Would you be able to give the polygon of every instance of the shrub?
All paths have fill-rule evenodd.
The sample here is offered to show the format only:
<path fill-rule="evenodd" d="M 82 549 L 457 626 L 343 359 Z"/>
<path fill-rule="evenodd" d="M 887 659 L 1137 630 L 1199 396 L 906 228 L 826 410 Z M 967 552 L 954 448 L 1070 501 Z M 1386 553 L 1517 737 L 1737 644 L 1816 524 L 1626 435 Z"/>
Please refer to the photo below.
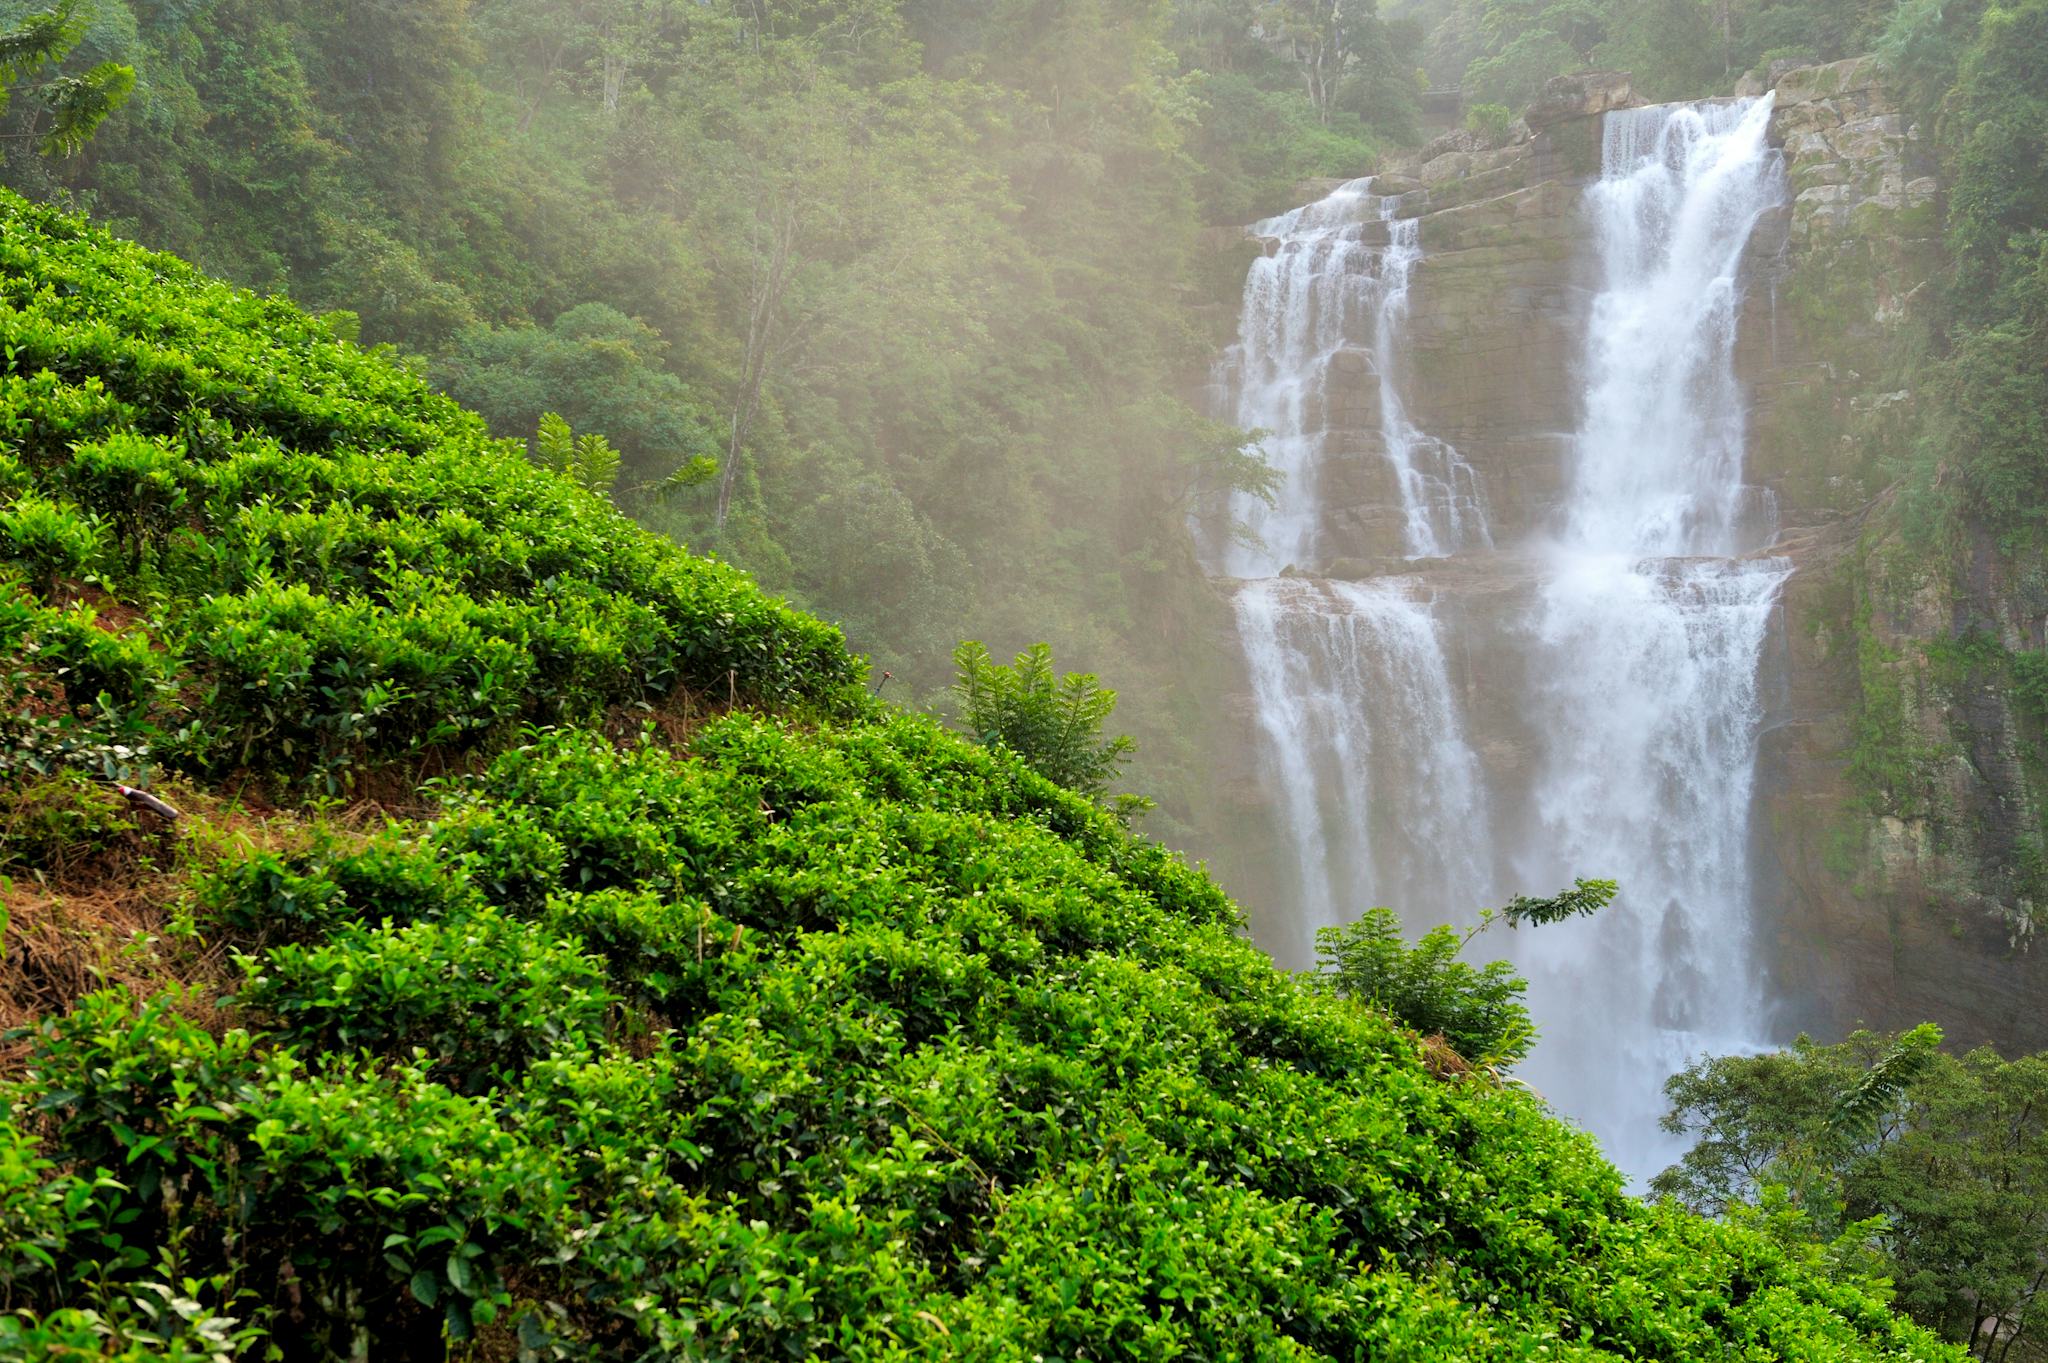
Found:
<path fill-rule="evenodd" d="M 72 496 L 109 519 L 118 539 L 129 546 L 132 566 L 138 566 L 144 554 L 160 547 L 170 530 L 177 524 L 187 500 L 185 459 L 165 438 L 148 439 L 122 432 L 100 441 L 81 443 L 75 450 L 70 466 L 58 475 Z"/>
<path fill-rule="evenodd" d="M 364 600 L 339 601 L 294 586 L 210 601 L 193 613 L 187 649 L 197 672 L 210 681 L 204 712 L 218 746 L 207 757 L 243 766 L 257 757 L 258 744 L 274 750 L 273 764 L 306 763 L 331 774 L 362 759 L 405 756 L 435 745 L 470 746 L 517 712 L 533 663 L 519 646 L 520 614 L 484 606 L 426 583 L 410 582 L 396 609 Z"/>
<path fill-rule="evenodd" d="M 605 987 L 602 963 L 583 953 L 578 943 L 483 908 L 460 918 L 373 927 L 347 925 L 318 945 L 287 944 L 242 961 L 247 980 L 239 999 L 244 1006 L 276 1017 L 284 1034 L 310 1049 L 351 1051 L 361 1048 L 401 1057 L 418 1048 L 434 1069 L 463 1089 L 477 1090 L 570 1039 L 601 1035 L 614 998 Z"/>
<path fill-rule="evenodd" d="M 1440 1035 L 1464 1058 L 1482 1064 L 1510 1064 L 1523 1058 L 1534 1041 L 1533 1023 L 1521 1000 L 1527 984 L 1507 962 L 1495 961 L 1477 969 L 1458 958 L 1468 938 L 1446 925 L 1430 929 L 1411 950 L 1405 943 L 1397 915 L 1389 908 L 1374 908 L 1353 924 L 1319 930 L 1317 937 L 1318 958 L 1332 988 L 1342 995 L 1372 1004 L 1424 1035 Z"/>
<path fill-rule="evenodd" d="M 352 922 L 392 921 L 399 924 L 460 914 L 479 906 L 482 901 L 465 876 L 392 825 L 362 840 L 316 824 L 304 846 L 289 850 L 252 850 L 193 873 L 190 894 L 205 926 L 223 929 L 246 941 L 308 940 Z"/>
<path fill-rule="evenodd" d="M 611 707 L 662 702 L 679 688 L 731 697 L 859 709 L 862 665 L 831 626 L 789 610 L 733 568 L 691 557 L 542 470 L 402 367 L 356 347 L 284 303 L 237 292 L 51 211 L 0 197 L 0 338 L 12 360 L 0 383 L 0 428 L 11 450 L 0 486 L 0 560 L 18 563 L 33 594 L 47 600 L 63 578 L 150 565 L 149 587 L 168 603 L 157 634 L 204 688 L 187 714 L 168 716 L 160 754 L 195 771 L 249 765 L 339 788 L 363 765 L 498 747 L 518 720 L 589 723 Z M 598 474 L 599 446 L 589 441 L 582 458 Z"/>
<path fill-rule="evenodd" d="M 44 776 L 28 776 L 17 781 L 0 780 L 0 870 L 28 870 L 47 873 L 61 880 L 74 866 L 132 842 L 140 829 L 124 798 L 114 790 L 77 773 L 62 771 Z"/>
<path fill-rule="evenodd" d="M 54 595 L 59 578 L 86 576 L 102 558 L 104 535 L 97 522 L 74 506 L 33 495 L 25 495 L 0 508 L 0 556 L 21 566 L 31 589 L 46 599 Z"/>
<path fill-rule="evenodd" d="M 1490 146 L 1498 146 L 1505 142 L 1515 117 L 1513 111 L 1504 104 L 1482 102 L 1467 106 L 1465 118 L 1466 130 Z"/>
<path fill-rule="evenodd" d="M 591 954 L 605 961 L 608 978 L 633 1000 L 659 1010 L 668 1022 L 683 1022 L 708 1001 L 710 981 L 720 968 L 721 957 L 740 951 L 743 933 L 700 903 L 670 901 L 649 893 L 611 890 L 561 896 L 549 901 L 543 922 L 553 931 L 576 937 Z"/>
<path fill-rule="evenodd" d="M 66 702 L 75 714 L 88 714 L 103 708 L 142 720 L 170 685 L 175 659 L 157 651 L 144 631 L 117 633 L 101 627 L 95 610 L 86 606 L 63 612 L 41 612 L 28 645 L 35 668 L 62 686 Z"/>
<path fill-rule="evenodd" d="M 1019 654 L 1010 666 L 995 664 L 983 646 L 969 640 L 955 649 L 956 687 L 968 726 L 985 744 L 1003 744 L 1049 780 L 1092 798 L 1099 798 L 1127 760 L 1135 744 L 1127 735 L 1104 739 L 1101 729 L 1116 706 L 1116 693 L 1101 686 L 1092 674 L 1070 673 L 1055 679 L 1049 646 L 1039 643 Z M 1128 813 L 1149 806 L 1149 801 L 1125 796 L 1118 807 Z"/>

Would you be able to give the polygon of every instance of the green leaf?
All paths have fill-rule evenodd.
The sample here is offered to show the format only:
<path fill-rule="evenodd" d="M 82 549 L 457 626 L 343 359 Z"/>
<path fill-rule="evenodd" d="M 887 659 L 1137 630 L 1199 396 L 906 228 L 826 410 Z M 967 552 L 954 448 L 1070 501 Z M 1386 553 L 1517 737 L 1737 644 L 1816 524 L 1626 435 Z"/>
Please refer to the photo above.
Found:
<path fill-rule="evenodd" d="M 439 1298 L 439 1283 L 435 1275 L 425 1269 L 412 1273 L 409 1283 L 410 1293 L 421 1305 L 432 1307 Z"/>

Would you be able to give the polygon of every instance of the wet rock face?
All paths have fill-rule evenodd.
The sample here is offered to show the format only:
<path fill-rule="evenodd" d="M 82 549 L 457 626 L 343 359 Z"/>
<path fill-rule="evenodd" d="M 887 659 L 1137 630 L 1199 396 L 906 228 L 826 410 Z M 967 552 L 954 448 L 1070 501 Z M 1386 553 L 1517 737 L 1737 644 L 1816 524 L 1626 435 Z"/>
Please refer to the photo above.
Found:
<path fill-rule="evenodd" d="M 1552 78 L 1525 113 L 1523 120 L 1531 131 L 1538 131 L 1568 120 L 1595 117 L 1610 111 L 1636 106 L 1644 102 L 1634 95 L 1630 72 L 1585 72 Z"/>
<path fill-rule="evenodd" d="M 1915 173 L 1921 137 L 1883 87 L 1876 63 L 1868 57 L 1790 71 L 1778 82 L 1774 134 L 1781 140 L 1793 181 L 1792 241 L 1804 245 L 1819 236 L 1888 231 L 1897 213 L 1932 206 L 1938 189 L 1932 173 Z"/>
<path fill-rule="evenodd" d="M 1955 607 L 1943 582 L 1894 593 L 1883 580 L 1884 564 L 1912 551 L 1895 532 L 1869 533 L 1885 520 L 1881 505 L 1874 516 L 1847 518 L 1789 536 L 1785 547 L 1799 567 L 1785 589 L 1780 650 L 1770 671 L 1774 719 L 1761 744 L 1756 817 L 1763 918 L 1783 1027 L 1834 1036 L 1860 1026 L 1892 1031 L 1931 1019 L 1961 1048 L 1991 1043 L 2007 1054 L 2048 1047 L 2048 960 L 2001 886 L 2016 857 L 1999 832 L 2029 804 L 2008 693 L 1940 676 L 1925 645 L 1948 637 Z M 1856 743 L 1856 700 L 1865 681 L 1873 687 L 1870 704 L 1896 705 L 1911 763 L 1926 780 L 1902 812 L 1872 812 L 1870 793 L 1853 781 L 1846 758 Z M 1982 597 L 2014 601 L 2022 595 L 2015 584 L 1987 583 Z M 2001 633 L 2024 623 L 1988 621 Z"/>

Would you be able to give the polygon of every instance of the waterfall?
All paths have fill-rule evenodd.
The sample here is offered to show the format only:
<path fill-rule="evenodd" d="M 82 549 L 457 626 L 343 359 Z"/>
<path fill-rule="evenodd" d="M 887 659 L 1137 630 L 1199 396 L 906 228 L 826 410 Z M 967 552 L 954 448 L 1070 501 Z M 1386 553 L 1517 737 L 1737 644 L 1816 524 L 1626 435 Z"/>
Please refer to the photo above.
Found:
<path fill-rule="evenodd" d="M 1565 538 L 1584 549 L 1652 555 L 1735 554 L 1769 536 L 1771 524 L 1742 525 L 1741 511 L 1752 499 L 1742 483 L 1744 404 L 1734 373 L 1742 257 L 1756 223 L 1783 193 L 1779 161 L 1767 146 L 1769 98 L 1748 103 L 1653 107 L 1612 113 L 1605 120 L 1603 176 L 1589 191 L 1588 204 L 1602 279 L 1588 326 L 1584 423 L 1575 443 Z"/>
<path fill-rule="evenodd" d="M 1230 508 L 1243 533 L 1211 556 L 1237 584 L 1233 606 L 1252 684 L 1268 782 L 1282 809 L 1294 910 L 1271 944 L 1292 965 L 1312 960 L 1314 930 L 1354 918 L 1368 905 L 1461 897 L 1461 912 L 1473 910 L 1487 896 L 1485 791 L 1450 677 L 1441 628 L 1428 595 L 1414 583 L 1388 579 L 1368 584 L 1274 576 L 1284 569 L 1315 569 L 1335 553 L 1383 551 L 1422 561 L 1492 545 L 1480 479 L 1450 443 L 1428 435 L 1410 418 L 1402 393 L 1401 352 L 1412 278 L 1423 255 L 1416 222 L 1365 179 L 1344 183 L 1322 200 L 1252 226 L 1268 250 L 1252 264 L 1243 293 L 1238 338 L 1217 366 L 1218 408 L 1243 427 L 1263 431 L 1265 453 L 1283 480 L 1273 506 L 1242 496 Z M 1385 543 L 1358 544 L 1338 527 L 1336 482 L 1348 475 L 1399 509 L 1384 521 Z M 1354 401 L 1364 379 L 1373 401 Z"/>
<path fill-rule="evenodd" d="M 1221 359 L 1215 379 L 1224 415 L 1245 429 L 1262 431 L 1265 455 L 1282 480 L 1272 506 L 1243 493 L 1232 499 L 1231 518 L 1244 530 L 1213 554 L 1228 577 L 1255 578 L 1326 558 L 1329 512 L 1325 474 L 1355 420 L 1373 420 L 1402 508 L 1403 552 L 1412 557 L 1434 557 L 1490 542 L 1479 478 L 1451 445 L 1423 434 L 1408 418 L 1399 392 L 1398 351 L 1413 268 L 1422 255 L 1415 221 L 1397 217 L 1398 199 L 1372 194 L 1370 178 L 1347 182 L 1317 202 L 1256 224 L 1249 230 L 1270 249 L 1252 265 L 1243 291 L 1238 338 Z M 1377 412 L 1347 411 L 1334 371 L 1347 358 L 1376 373 Z"/>
<path fill-rule="evenodd" d="M 1268 432 L 1267 453 L 1287 481 L 1275 507 L 1241 501 L 1235 514 L 1259 538 L 1211 558 L 1230 584 L 1290 887 L 1263 931 L 1275 953 L 1302 964 L 1317 928 L 1390 903 L 1412 928 L 1463 921 L 1507 891 L 1548 892 L 1583 874 L 1620 880 L 1621 899 L 1596 919 L 1480 940 L 1477 953 L 1511 955 L 1527 975 L 1542 1036 L 1527 1073 L 1540 1092 L 1598 1134 L 1611 1159 L 1641 1178 L 1674 1154 L 1657 1126 L 1663 1079 L 1701 1051 L 1730 1052 L 1766 1043 L 1751 918 L 1749 824 L 1759 716 L 1758 667 L 1788 563 L 1759 553 L 1776 532 L 1770 497 L 1744 484 L 1745 402 L 1734 368 L 1745 258 L 1757 225 L 1786 195 L 1765 99 L 1622 110 L 1604 118 L 1602 175 L 1585 190 L 1586 251 L 1597 280 L 1582 339 L 1578 412 L 1550 521 L 1497 548 L 1482 482 L 1454 447 L 1421 429 L 1404 397 L 1403 336 L 1424 255 L 1417 223 L 1361 180 L 1254 229 L 1270 246 L 1247 280 L 1238 342 L 1220 364 L 1221 414 Z M 1297 575 L 1398 554 L 1410 564 L 1392 577 L 1345 583 Z M 1348 422 L 1346 382 L 1370 392 L 1370 432 Z"/>
<path fill-rule="evenodd" d="M 1484 784 L 1456 703 L 1438 623 L 1411 583 L 1389 578 L 1369 583 L 1268 578 L 1240 584 L 1233 599 L 1273 786 L 1280 796 L 1298 898 L 1278 953 L 1298 963 L 1312 959 L 1314 931 L 1356 918 L 1367 905 L 1355 897 L 1363 891 L 1390 905 L 1463 897 L 1467 910 L 1483 902 L 1488 889 L 1482 851 L 1486 821 Z M 1375 790 L 1400 792 L 1399 799 L 1373 800 Z"/>
<path fill-rule="evenodd" d="M 1400 328 L 1407 318 L 1411 275 L 1422 255 L 1418 220 L 1393 217 L 1394 200 L 1383 200 L 1390 238 L 1381 262 L 1382 279 L 1374 335 L 1381 431 L 1387 457 L 1397 479 L 1403 506 L 1405 551 L 1410 558 L 1439 558 L 1467 549 L 1492 548 L 1483 491 L 1476 473 L 1448 442 L 1427 435 L 1410 420 L 1399 390 Z"/>
<path fill-rule="evenodd" d="M 1751 102 L 1643 108 L 1607 116 L 1602 175 L 1587 196 L 1601 278 L 1586 336 L 1584 415 L 1572 449 L 1563 530 L 1546 566 L 1529 641 L 1534 730 L 1544 747 L 1533 800 L 1541 815 L 1540 850 L 1516 862 L 1544 884 L 1575 872 L 1619 879 L 1623 898 L 1602 919 L 1531 935 L 1518 945 L 1547 1034 L 1529 1069 L 1538 1086 L 1601 1133 L 1610 1155 L 1632 1172 L 1651 1172 L 1677 1153 L 1657 1128 L 1663 1078 L 1699 1053 L 1747 1050 L 1765 1042 L 1750 913 L 1748 829 L 1758 718 L 1757 668 L 1786 561 L 1734 558 L 1773 532 L 1769 503 L 1742 485 L 1745 412 L 1734 369 L 1743 256 L 1757 222 L 1783 198 L 1782 169 L 1767 144 L 1769 99 Z"/>

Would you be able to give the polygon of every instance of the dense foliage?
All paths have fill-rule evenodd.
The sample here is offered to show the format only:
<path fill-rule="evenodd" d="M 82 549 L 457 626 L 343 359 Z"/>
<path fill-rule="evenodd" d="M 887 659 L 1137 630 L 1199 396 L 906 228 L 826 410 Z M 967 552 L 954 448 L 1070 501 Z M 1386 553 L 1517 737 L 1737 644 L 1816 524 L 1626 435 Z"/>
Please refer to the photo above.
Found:
<path fill-rule="evenodd" d="M 1987 1047 L 1959 1056 L 1938 1052 L 1924 1030 L 1896 1041 L 1861 1032 L 1836 1046 L 1802 1040 L 1788 1052 L 1701 1061 L 1669 1081 L 1670 1130 L 1700 1138 L 1683 1162 L 1657 1178 L 1657 1187 L 1690 1207 L 1758 1224 L 1789 1244 L 1805 1242 L 1862 1250 L 1874 1269 L 1896 1282 L 1900 1306 L 1988 1361 L 2037 1356 L 2048 1297 L 2048 1055 L 2007 1062 Z"/>
<path fill-rule="evenodd" d="M 691 557 L 618 519 L 602 501 L 529 465 L 518 445 L 492 441 L 480 423 L 408 373 L 357 349 L 290 307 L 225 288 L 170 258 L 145 252 L 9 196 L 0 207 L 0 347 L 4 347 L 7 505 L 0 512 L 0 563 L 13 563 L 29 593 L 0 598 L 0 640 L 30 671 L 10 673 L 22 703 L 0 722 L 20 761 L 99 735 L 196 774 L 249 768 L 342 789 L 362 763 L 458 764 L 536 721 L 599 722 L 610 712 L 691 696 L 828 702 L 862 677 L 835 630 L 764 599 L 740 572 Z"/>
<path fill-rule="evenodd" d="M 120 809 L 72 750 L 0 773 L 0 825 L 68 850 L 11 864 L 6 1002 L 43 1001 L 5 1066 L 0 1148 L 0 1356 L 442 1358 L 461 1339 L 498 1358 L 1946 1358 L 1942 1347 L 1890 1314 L 1876 1285 L 1828 1278 L 1760 1234 L 1630 1199 L 1590 1143 L 1521 1090 L 1433 1076 L 1414 1036 L 1377 1011 L 1271 967 L 1211 881 L 1010 756 L 863 702 L 835 633 L 764 598 L 741 575 L 658 542 L 329 326 L 8 200 L 4 282 L 7 568 L 17 725 L 67 733 L 118 720 L 197 778 L 167 787 L 187 811 L 172 829 Z M 397 804 L 262 814 L 234 792 L 288 796 L 338 769 Z M 409 790 L 422 752 L 452 758 L 422 795 Z"/>
<path fill-rule="evenodd" d="M 831 619 L 917 698 L 943 695 L 952 644 L 976 636 L 1007 652 L 1044 637 L 1080 666 L 1124 679 L 1153 785 L 1189 792 L 1202 689 L 1167 686 L 1208 649 L 1215 605 L 1197 585 L 1184 524 L 1190 497 L 1259 476 L 1241 435 L 1211 425 L 1192 403 L 1217 326 L 1185 305 L 1237 287 L 1200 247 L 1202 229 L 1283 210 L 1303 176 L 1359 174 L 1415 121 L 1417 28 L 1380 23 L 1369 4 L 1303 0 L 1096 0 L 1076 6 L 848 0 L 779 8 L 695 0 L 96 0 L 75 65 L 118 59 L 138 73 L 134 100 L 80 156 L 56 166 L 23 152 L 26 106 L 0 125 L 8 182 L 36 197 L 63 196 L 234 281 L 354 315 L 364 340 L 401 346 L 503 437 L 529 437 L 547 410 L 621 451 L 620 503 L 655 529 L 726 558 Z M 669 473 L 709 457 L 719 476 L 654 496 Z M 0 19 L 41 2 L 0 0 Z"/>
<path fill-rule="evenodd" d="M 1834 61 L 1883 49 L 1912 48 L 1911 60 L 1920 61 L 1937 31 L 1968 33 L 1982 4 L 1924 0 L 1451 0 L 1424 7 L 1437 16 L 1426 56 L 1433 78 L 1462 85 L 1469 100 L 1498 102 L 1519 111 L 1552 76 L 1591 68 L 1632 72 L 1639 90 L 1652 99 L 1698 98 L 1725 93 L 1739 76 L 1780 63 L 1790 66 Z"/>

